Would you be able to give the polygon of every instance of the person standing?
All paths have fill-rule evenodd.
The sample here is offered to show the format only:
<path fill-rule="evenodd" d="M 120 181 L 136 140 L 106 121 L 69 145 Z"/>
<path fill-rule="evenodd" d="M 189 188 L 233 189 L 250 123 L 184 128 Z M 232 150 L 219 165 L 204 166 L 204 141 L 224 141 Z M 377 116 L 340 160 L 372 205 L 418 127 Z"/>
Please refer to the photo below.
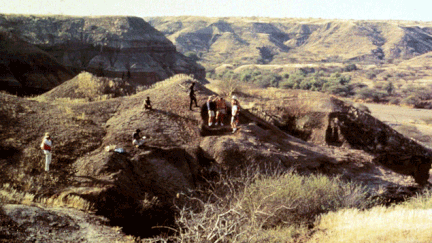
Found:
<path fill-rule="evenodd" d="M 207 101 L 206 104 L 208 112 L 208 125 L 209 127 L 212 126 L 215 119 L 216 105 L 216 103 L 214 101 L 213 96 L 209 96 Z"/>
<path fill-rule="evenodd" d="M 233 130 L 232 133 L 234 133 L 236 132 L 238 128 L 237 127 L 239 122 L 239 118 L 240 106 L 239 102 L 236 96 L 233 96 L 232 99 L 232 113 L 231 122 L 231 126 Z"/>
<path fill-rule="evenodd" d="M 216 110 L 217 108 L 216 117 L 216 124 L 214 125 L 218 125 L 219 121 L 221 126 L 224 126 L 223 122 L 224 120 L 224 118 L 227 112 L 227 106 L 223 97 L 218 97 L 217 101 L 216 102 Z"/>
<path fill-rule="evenodd" d="M 192 84 L 190 88 L 189 94 L 190 98 L 190 110 L 192 110 L 193 101 L 194 103 L 195 101 L 195 106 L 198 107 L 196 98 L 194 90 L 195 82 L 192 82 Z"/>
<path fill-rule="evenodd" d="M 49 172 L 49 165 L 51 164 L 52 158 L 52 147 L 53 145 L 50 134 L 49 133 L 45 133 L 45 135 L 40 146 L 43 151 L 45 155 L 45 171 Z"/>

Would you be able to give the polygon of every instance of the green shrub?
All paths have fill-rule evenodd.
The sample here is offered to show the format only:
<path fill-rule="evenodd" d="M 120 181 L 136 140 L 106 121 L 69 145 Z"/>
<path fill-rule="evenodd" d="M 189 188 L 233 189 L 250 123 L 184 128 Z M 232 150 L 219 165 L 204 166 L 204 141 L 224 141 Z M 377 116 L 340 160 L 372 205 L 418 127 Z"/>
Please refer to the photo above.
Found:
<path fill-rule="evenodd" d="M 288 79 L 289 80 L 284 80 L 284 81 L 280 83 L 280 87 L 286 89 L 293 89 L 296 83 L 295 81 Z"/>
<path fill-rule="evenodd" d="M 414 95 L 411 95 L 403 99 L 401 103 L 405 105 L 407 105 L 414 106 L 420 102 L 420 99 Z"/>
<path fill-rule="evenodd" d="M 353 71 L 358 70 L 358 69 L 356 65 L 357 64 L 350 64 L 346 65 L 343 69 L 343 71 L 348 72 L 349 72 Z"/>
<path fill-rule="evenodd" d="M 365 100 L 370 100 L 374 102 L 381 102 L 385 100 L 388 96 L 389 95 L 385 92 L 374 89 L 371 89 L 366 87 L 357 91 L 356 94 L 357 98 L 359 98 Z"/>
<path fill-rule="evenodd" d="M 365 208 L 366 191 L 364 187 L 344 182 L 337 178 L 330 178 L 326 176 L 318 175 L 302 176 L 292 173 L 276 176 L 263 176 L 245 189 L 245 194 L 242 206 L 249 216 L 252 221 L 256 222 L 264 227 L 275 227 L 279 225 L 284 225 L 312 223 L 318 215 L 324 213 L 342 208 L 348 208 L 352 207 L 361 208 Z"/>
<path fill-rule="evenodd" d="M 395 89 L 395 88 L 392 82 L 388 82 L 386 83 L 388 84 L 384 85 L 383 90 L 384 90 L 389 94 L 387 95 L 392 95 Z"/>
<path fill-rule="evenodd" d="M 396 97 L 393 97 L 389 99 L 389 103 L 395 105 L 399 105 L 401 102 L 400 98 Z"/>
<path fill-rule="evenodd" d="M 190 59 L 191 61 L 196 62 L 200 60 L 200 59 L 196 53 L 192 51 L 189 51 L 184 54 L 184 55 Z"/>

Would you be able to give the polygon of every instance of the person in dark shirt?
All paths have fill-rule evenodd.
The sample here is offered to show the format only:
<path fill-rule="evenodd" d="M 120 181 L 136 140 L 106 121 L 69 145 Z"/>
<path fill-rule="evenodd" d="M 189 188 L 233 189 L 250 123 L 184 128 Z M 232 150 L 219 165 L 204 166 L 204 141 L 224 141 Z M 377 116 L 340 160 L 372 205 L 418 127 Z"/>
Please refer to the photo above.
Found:
<path fill-rule="evenodd" d="M 195 95 L 194 89 L 195 83 L 196 82 L 193 82 L 190 88 L 189 94 L 190 98 L 190 110 L 192 110 L 193 101 L 194 103 L 195 101 L 195 106 L 198 107 L 197 102 Z"/>
<path fill-rule="evenodd" d="M 151 104 L 150 97 L 147 97 L 147 98 L 144 103 L 143 106 L 144 104 L 144 109 L 148 110 L 152 110 L 152 106 Z"/>

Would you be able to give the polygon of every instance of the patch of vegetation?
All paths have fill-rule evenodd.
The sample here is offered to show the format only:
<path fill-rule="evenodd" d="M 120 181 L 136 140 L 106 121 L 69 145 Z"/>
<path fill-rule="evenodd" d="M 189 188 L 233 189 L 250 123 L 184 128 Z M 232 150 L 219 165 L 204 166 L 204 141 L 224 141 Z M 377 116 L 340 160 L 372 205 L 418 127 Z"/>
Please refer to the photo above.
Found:
<path fill-rule="evenodd" d="M 241 72 L 235 72 L 231 70 L 227 70 L 217 74 L 210 72 L 206 75 L 210 78 L 226 80 L 238 80 L 245 83 L 252 83 L 262 88 L 273 87 L 278 87 L 288 89 L 298 89 L 316 91 L 321 91 L 345 97 L 353 96 L 355 93 L 355 85 L 351 84 L 351 77 L 347 75 L 343 75 L 338 71 L 342 71 L 346 68 L 334 72 L 330 72 L 322 70 L 316 70 L 313 68 L 302 68 L 290 73 L 286 72 L 279 72 L 272 70 L 248 69 Z M 346 69 L 351 70 L 355 67 L 348 65 Z"/>
<path fill-rule="evenodd" d="M 196 62 L 200 60 L 200 59 L 196 53 L 192 51 L 189 51 L 183 54 L 191 60 L 191 61 Z"/>
<path fill-rule="evenodd" d="M 200 193 L 201 197 L 185 198 L 186 202 L 184 207 L 180 208 L 180 214 L 176 217 L 177 235 L 164 239 L 178 242 L 288 242 L 301 238 L 307 237 L 307 226 L 312 224 L 320 214 L 345 208 L 354 208 L 363 209 L 369 206 L 368 193 L 365 187 L 353 183 L 345 182 L 338 178 L 332 178 L 321 175 L 302 176 L 292 172 L 267 175 L 259 173 L 239 178 L 223 178 L 212 185 L 211 189 Z"/>

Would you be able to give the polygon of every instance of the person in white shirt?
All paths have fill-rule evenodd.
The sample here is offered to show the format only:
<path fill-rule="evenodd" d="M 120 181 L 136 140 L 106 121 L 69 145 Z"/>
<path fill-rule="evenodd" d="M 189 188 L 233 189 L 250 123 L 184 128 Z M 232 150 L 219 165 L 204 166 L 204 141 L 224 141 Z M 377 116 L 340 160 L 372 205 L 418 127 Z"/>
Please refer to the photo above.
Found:
<path fill-rule="evenodd" d="M 208 121 L 208 126 L 210 127 L 212 126 L 215 119 L 216 105 L 215 101 L 214 103 L 214 98 L 213 96 L 209 96 L 207 102 L 206 102 L 208 113 L 209 118 Z"/>
<path fill-rule="evenodd" d="M 144 145 L 146 138 L 146 136 L 144 136 L 141 138 L 140 134 L 141 130 L 140 129 L 136 129 L 132 136 L 132 142 L 134 146 L 138 148 Z"/>
<path fill-rule="evenodd" d="M 51 164 L 52 158 L 52 148 L 53 144 L 49 133 L 45 133 L 45 135 L 40 146 L 43 151 L 45 155 L 45 171 L 49 172 L 49 165 Z"/>
<path fill-rule="evenodd" d="M 240 107 L 239 102 L 236 96 L 233 96 L 232 99 L 232 113 L 231 122 L 231 126 L 233 130 L 232 133 L 234 133 L 236 132 L 239 121 L 239 117 Z"/>

